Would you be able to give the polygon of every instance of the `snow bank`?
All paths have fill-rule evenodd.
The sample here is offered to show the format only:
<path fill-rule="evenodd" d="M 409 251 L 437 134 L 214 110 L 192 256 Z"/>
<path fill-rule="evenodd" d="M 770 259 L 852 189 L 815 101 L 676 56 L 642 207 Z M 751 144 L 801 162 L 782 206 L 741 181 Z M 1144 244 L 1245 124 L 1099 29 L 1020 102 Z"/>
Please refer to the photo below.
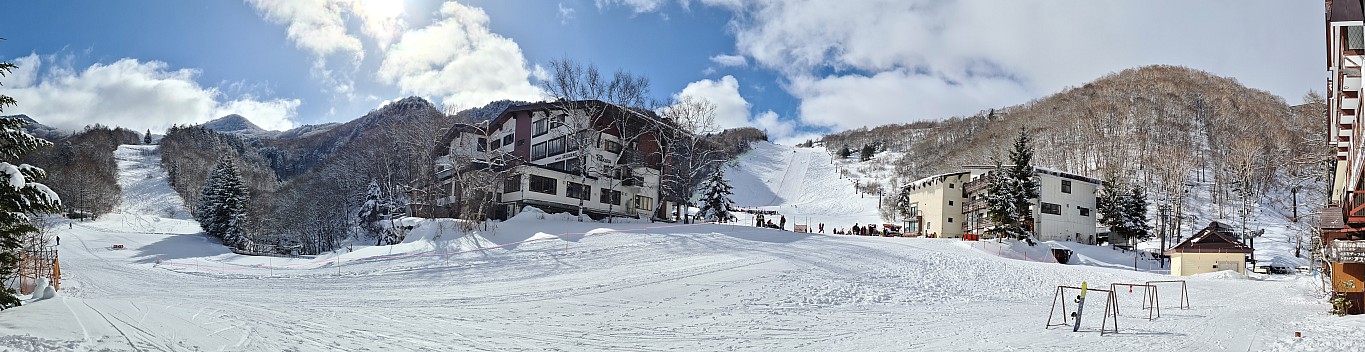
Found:
<path fill-rule="evenodd" d="M 1057 263 L 1056 259 L 1052 253 L 1052 247 L 1045 243 L 1039 243 L 1031 246 L 1021 241 L 1009 239 L 1002 239 L 999 243 L 994 240 L 970 241 L 960 241 L 966 245 L 980 252 L 1005 258 L 1028 261 L 1051 263 Z"/>

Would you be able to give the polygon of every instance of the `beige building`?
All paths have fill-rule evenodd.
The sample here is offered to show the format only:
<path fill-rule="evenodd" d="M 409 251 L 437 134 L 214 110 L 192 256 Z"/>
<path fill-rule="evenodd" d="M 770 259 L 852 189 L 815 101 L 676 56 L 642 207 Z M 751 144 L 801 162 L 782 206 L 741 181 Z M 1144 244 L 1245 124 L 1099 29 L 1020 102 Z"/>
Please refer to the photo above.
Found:
<path fill-rule="evenodd" d="M 1228 270 L 1245 275 L 1246 255 L 1254 251 L 1250 248 L 1236 240 L 1236 236 L 1228 226 L 1217 222 L 1213 222 L 1190 238 L 1165 252 L 1171 259 L 1171 274 L 1177 276 L 1184 276 Z"/>
<path fill-rule="evenodd" d="M 908 192 L 908 214 L 912 214 L 910 218 L 904 220 L 906 234 L 935 235 L 939 237 L 962 237 L 966 217 L 961 210 L 966 197 L 962 187 L 971 177 L 970 172 L 963 172 L 936 175 L 915 181 L 902 188 Z"/>
<path fill-rule="evenodd" d="M 967 166 L 965 171 L 931 176 L 912 182 L 902 189 L 907 193 L 909 219 L 905 219 L 906 233 L 927 235 L 935 234 L 941 237 L 962 237 L 964 233 L 981 234 L 992 226 L 987 215 L 987 205 L 985 199 L 987 188 L 986 174 L 992 170 L 994 166 Z M 1032 207 L 1033 231 L 1038 240 L 1074 241 L 1088 243 L 1095 243 L 1096 205 L 1096 193 L 1102 184 L 1099 180 L 1083 176 L 1045 168 L 1036 168 L 1040 186 L 1040 197 L 1034 200 Z"/>

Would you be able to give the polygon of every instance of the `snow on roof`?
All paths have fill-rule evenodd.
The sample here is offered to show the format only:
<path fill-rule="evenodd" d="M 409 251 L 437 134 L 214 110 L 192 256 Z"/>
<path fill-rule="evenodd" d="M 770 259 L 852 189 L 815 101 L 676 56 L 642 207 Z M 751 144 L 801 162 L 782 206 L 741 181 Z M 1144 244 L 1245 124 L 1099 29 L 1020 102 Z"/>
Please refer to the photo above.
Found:
<path fill-rule="evenodd" d="M 1097 185 L 1102 185 L 1104 182 L 1098 179 L 1047 167 L 1034 166 L 1034 168 L 1038 173 L 1051 175 L 1063 178 L 1090 183 Z M 972 170 L 993 169 L 996 167 L 992 165 L 966 165 L 962 168 Z M 1002 167 L 1008 167 L 1013 165 L 1007 164 Z"/>
<path fill-rule="evenodd" d="M 912 182 L 904 186 L 911 189 L 918 189 L 923 187 L 928 186 L 935 182 L 940 181 L 949 176 L 968 173 L 967 171 L 956 172 L 946 173 L 935 175 L 923 178 Z"/>

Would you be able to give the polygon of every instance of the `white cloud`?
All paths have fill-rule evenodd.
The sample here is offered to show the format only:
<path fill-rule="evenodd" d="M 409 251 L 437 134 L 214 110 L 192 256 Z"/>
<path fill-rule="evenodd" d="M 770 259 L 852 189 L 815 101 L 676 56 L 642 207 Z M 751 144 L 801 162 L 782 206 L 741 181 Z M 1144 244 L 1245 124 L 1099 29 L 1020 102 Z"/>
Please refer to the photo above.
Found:
<path fill-rule="evenodd" d="M 382 82 L 397 85 L 404 93 L 440 97 L 444 105 L 459 106 L 476 106 L 499 99 L 513 99 L 534 100 L 543 97 L 541 91 L 529 83 L 530 72 L 520 48 L 514 41 L 491 32 L 488 27 L 489 18 L 481 9 L 450 2 L 443 5 L 440 10 L 441 19 L 424 28 L 408 31 L 390 48 L 379 69 L 378 76 Z"/>
<path fill-rule="evenodd" d="M 37 82 L 37 75 L 42 65 L 41 60 L 35 53 L 31 55 L 17 58 L 12 62 L 15 66 L 6 78 L 6 82 L 3 82 L 5 87 L 16 88 L 22 88 L 30 86 Z"/>
<path fill-rule="evenodd" d="M 348 33 L 343 12 L 353 8 L 348 0 L 296 0 L 290 1 L 246 0 L 252 5 L 257 8 L 266 19 L 279 24 L 285 24 L 288 37 L 299 47 L 309 51 L 320 58 L 338 53 L 348 54 L 357 61 L 363 60 L 364 52 L 360 39 Z"/>
<path fill-rule="evenodd" d="M 741 127 L 754 127 L 767 131 L 772 140 L 783 140 L 793 136 L 796 130 L 795 122 L 789 119 L 781 119 L 779 115 L 772 111 L 765 111 L 756 115 L 751 115 L 751 104 L 741 96 L 738 90 L 739 82 L 732 76 L 727 75 L 717 80 L 706 79 L 690 83 L 681 91 L 675 95 L 676 100 L 687 96 L 705 100 L 715 105 L 715 123 L 719 129 L 727 129 Z"/>
<path fill-rule="evenodd" d="M 662 5 L 669 0 L 595 0 L 596 6 L 600 9 L 608 6 L 617 5 L 622 5 L 629 8 L 636 14 L 656 11 L 662 7 Z"/>
<path fill-rule="evenodd" d="M 1014 82 L 1001 78 L 986 78 L 964 81 L 952 84 L 937 76 L 915 73 L 908 70 L 893 70 L 879 73 L 873 76 L 851 75 L 819 77 L 794 77 L 787 90 L 800 99 L 800 114 L 804 123 L 841 130 L 886 124 L 930 120 L 971 113 L 993 106 L 1000 101 L 1028 100 L 1031 95 Z"/>
<path fill-rule="evenodd" d="M 723 55 L 715 55 L 710 58 L 711 61 L 722 66 L 743 66 L 747 65 L 747 60 L 744 56 L 740 55 Z"/>
<path fill-rule="evenodd" d="M 561 19 L 561 24 L 566 24 L 572 20 L 576 17 L 576 11 L 574 8 L 565 6 L 563 2 L 558 3 L 559 15 Z"/>
<path fill-rule="evenodd" d="M 792 83 L 785 87 L 801 100 L 801 118 L 811 123 L 842 128 L 948 117 L 1017 104 L 1086 83 L 1110 72 L 1149 64 L 1178 64 L 1236 78 L 1251 87 L 1265 89 L 1295 101 L 1305 90 L 1321 84 L 1322 43 L 1302 38 L 1321 38 L 1321 4 L 1260 0 L 1183 1 L 1179 0 L 1119 1 L 865 0 L 700 0 L 705 4 L 736 12 L 732 25 L 738 54 L 753 60 L 755 64 L 776 71 Z M 1275 23 L 1284 25 L 1246 27 L 1245 23 Z"/>
<path fill-rule="evenodd" d="M 52 57 L 43 58 L 35 54 L 15 60 L 33 68 L 32 80 L 19 84 L 0 86 L 0 93 L 14 97 L 19 105 L 6 109 L 5 114 L 26 114 L 44 124 L 62 129 L 73 130 L 96 123 L 140 130 L 163 130 L 173 124 L 189 124 L 200 123 L 231 113 L 241 114 L 262 127 L 280 129 L 292 127 L 296 109 L 301 103 L 296 99 L 258 100 L 249 96 L 221 103 L 222 94 L 215 88 L 205 88 L 194 81 L 199 71 L 190 69 L 171 69 L 165 62 L 125 58 L 109 64 L 94 64 L 80 71 L 52 63 L 64 60 Z M 52 67 L 41 73 L 37 70 L 44 62 Z"/>

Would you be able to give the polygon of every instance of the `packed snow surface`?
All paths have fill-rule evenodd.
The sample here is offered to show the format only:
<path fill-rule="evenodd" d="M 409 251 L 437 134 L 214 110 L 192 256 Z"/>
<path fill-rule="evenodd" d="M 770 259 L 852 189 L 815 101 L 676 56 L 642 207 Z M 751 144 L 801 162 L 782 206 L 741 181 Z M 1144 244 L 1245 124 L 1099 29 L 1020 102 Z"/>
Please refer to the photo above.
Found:
<path fill-rule="evenodd" d="M 742 208 L 775 211 L 787 218 L 787 229 L 792 229 L 793 224 L 810 224 L 813 229 L 823 222 L 828 234 L 835 228 L 847 229 L 855 224 L 883 223 L 877 209 L 878 194 L 859 194 L 853 186 L 853 180 L 840 177 L 832 155 L 822 148 L 799 148 L 763 142 L 754 142 L 750 151 L 743 154 L 726 168 L 725 177 L 733 188 L 735 205 Z M 740 213 L 740 223 L 753 224 L 753 215 Z M 775 223 L 779 222 L 777 216 L 768 216 Z"/>
<path fill-rule="evenodd" d="M 1099 335 L 1103 295 L 1090 295 L 1080 333 L 1064 326 L 1044 329 L 1057 285 L 1128 283 L 1174 279 L 1163 274 L 1091 265 L 1065 265 L 1033 260 L 1044 250 L 1016 243 L 959 242 L 954 240 L 811 235 L 734 225 L 686 225 L 625 221 L 610 223 L 580 222 L 566 215 L 531 212 L 465 234 L 453 220 L 403 219 L 404 224 L 416 226 L 403 243 L 391 246 L 355 246 L 353 251 L 299 258 L 251 257 L 233 254 L 186 223 L 165 217 L 159 206 L 127 207 L 153 213 L 118 214 L 60 229 L 63 278 L 58 296 L 0 312 L 0 348 L 25 351 L 108 350 L 348 351 L 735 350 L 809 351 L 1000 350 L 1054 351 L 1061 350 L 1307 350 L 1348 351 L 1365 338 L 1365 319 L 1329 317 L 1310 277 L 1213 274 L 1188 277 L 1190 310 L 1175 309 L 1178 290 L 1162 287 L 1161 318 L 1148 322 L 1139 293 L 1118 289 L 1119 333 Z M 149 156 L 119 164 L 125 171 L 151 167 L 156 158 Z M 142 195 L 123 204 L 155 203 Z"/>

